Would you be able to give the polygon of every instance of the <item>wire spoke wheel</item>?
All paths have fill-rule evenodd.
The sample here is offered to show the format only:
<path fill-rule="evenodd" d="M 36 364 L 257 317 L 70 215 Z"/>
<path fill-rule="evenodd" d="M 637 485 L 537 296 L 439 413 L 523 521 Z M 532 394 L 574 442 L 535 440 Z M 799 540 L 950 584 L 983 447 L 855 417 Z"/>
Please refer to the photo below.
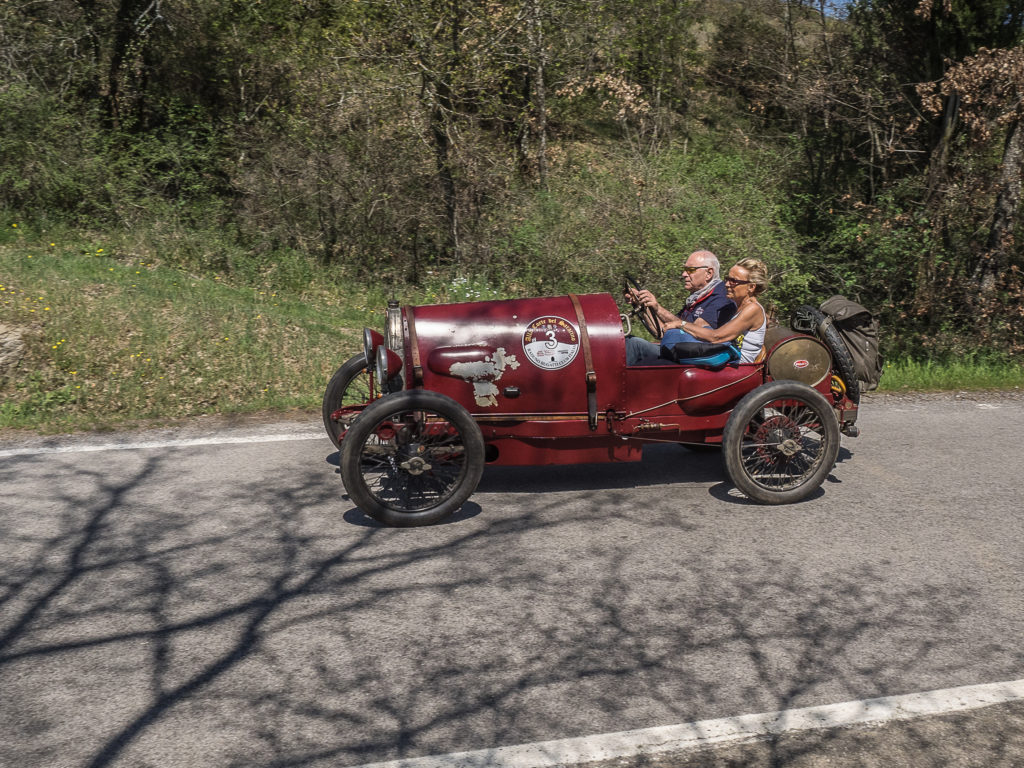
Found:
<path fill-rule="evenodd" d="M 365 409 L 350 428 L 343 441 L 341 462 L 343 482 L 351 497 L 362 510 L 381 522 L 398 526 L 426 525 L 441 519 L 458 509 L 476 488 L 483 469 L 483 441 L 479 428 L 466 411 L 451 399 L 434 392 L 412 390 L 381 398 Z"/>
<path fill-rule="evenodd" d="M 335 446 L 339 448 L 342 437 L 365 406 L 377 398 L 379 393 L 373 373 L 367 365 L 363 354 L 358 354 L 347 361 L 335 372 L 327 386 L 323 399 L 322 412 L 325 429 Z"/>
<path fill-rule="evenodd" d="M 723 438 L 724 452 L 727 471 L 738 488 L 750 498 L 765 504 L 791 503 L 805 498 L 819 487 L 837 459 L 840 437 L 837 419 L 830 405 L 820 393 L 798 382 L 778 381 L 760 387 L 743 398 L 730 416 Z"/>
<path fill-rule="evenodd" d="M 798 486 L 807 474 L 815 469 L 825 458 L 824 444 L 821 438 L 819 416 L 804 404 L 792 401 L 775 401 L 764 406 L 747 429 L 741 448 L 743 465 L 748 475 L 756 482 L 773 490 L 786 490 Z"/>
<path fill-rule="evenodd" d="M 391 413 L 378 423 L 377 430 L 388 436 L 373 435 L 362 447 L 360 469 L 368 491 L 376 501 L 386 506 L 412 512 L 429 508 L 449 499 L 457 489 L 467 470 L 465 455 L 459 431 L 436 413 L 419 410 Z"/>

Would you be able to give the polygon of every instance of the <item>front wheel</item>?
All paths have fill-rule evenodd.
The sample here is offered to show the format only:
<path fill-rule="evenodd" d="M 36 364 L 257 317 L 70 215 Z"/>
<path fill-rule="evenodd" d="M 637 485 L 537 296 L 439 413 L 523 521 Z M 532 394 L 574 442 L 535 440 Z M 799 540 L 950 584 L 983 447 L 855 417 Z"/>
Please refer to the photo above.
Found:
<path fill-rule="evenodd" d="M 375 382 L 373 374 L 367 365 L 364 354 L 360 353 L 347 360 L 334 374 L 327 385 L 322 404 L 323 421 L 329 437 L 336 447 L 340 447 L 341 438 L 364 406 L 375 398 Z"/>
<path fill-rule="evenodd" d="M 730 416 L 723 433 L 723 454 L 727 472 L 739 490 L 755 501 L 766 504 L 781 504 L 797 502 L 807 497 L 820 486 L 836 462 L 840 440 L 838 421 L 830 404 L 819 392 L 801 383 L 793 381 L 777 381 L 760 386 L 742 398 Z"/>
<path fill-rule="evenodd" d="M 484 463 L 484 442 L 480 429 L 466 410 L 452 399 L 438 393 L 422 390 L 409 390 L 385 396 L 366 407 L 349 428 L 342 442 L 340 462 L 343 482 L 350 497 L 360 509 L 381 523 L 401 527 L 421 526 L 437 522 L 459 509 L 476 488 L 482 475 Z"/>

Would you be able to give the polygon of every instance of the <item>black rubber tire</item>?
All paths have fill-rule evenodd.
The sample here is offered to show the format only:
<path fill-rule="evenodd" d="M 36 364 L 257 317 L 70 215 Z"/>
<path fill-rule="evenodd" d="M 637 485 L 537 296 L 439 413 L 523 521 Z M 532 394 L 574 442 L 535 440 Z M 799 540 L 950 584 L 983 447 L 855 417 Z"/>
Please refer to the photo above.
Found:
<path fill-rule="evenodd" d="M 835 411 L 822 394 L 804 384 L 793 381 L 776 381 L 760 386 L 742 398 L 728 419 L 723 436 L 723 457 L 727 473 L 738 489 L 751 499 L 764 504 L 786 504 L 800 501 L 818 489 L 835 464 L 840 446 L 840 431 Z"/>
<path fill-rule="evenodd" d="M 793 314 L 802 314 L 812 320 L 815 332 L 828 347 L 832 355 L 834 369 L 845 385 L 847 397 L 855 404 L 859 404 L 860 394 L 860 385 L 857 377 L 855 364 L 843 338 L 831 324 L 825 325 L 826 316 L 818 309 L 809 305 L 801 305 Z"/>
<path fill-rule="evenodd" d="M 372 375 L 366 364 L 364 354 L 360 353 L 347 360 L 333 375 L 326 388 L 322 405 L 323 422 L 328 435 L 335 446 L 340 447 L 341 438 L 350 424 L 339 423 L 331 418 L 332 414 L 344 405 L 358 405 L 370 402 L 374 389 Z"/>
<path fill-rule="evenodd" d="M 373 402 L 355 419 L 342 441 L 340 464 L 343 483 L 352 501 L 365 513 L 384 524 L 397 527 L 423 526 L 438 522 L 458 510 L 478 486 L 484 468 L 484 441 L 478 425 L 464 408 L 447 396 L 426 390 L 408 390 L 387 395 Z M 438 425 L 448 425 L 442 432 Z"/>

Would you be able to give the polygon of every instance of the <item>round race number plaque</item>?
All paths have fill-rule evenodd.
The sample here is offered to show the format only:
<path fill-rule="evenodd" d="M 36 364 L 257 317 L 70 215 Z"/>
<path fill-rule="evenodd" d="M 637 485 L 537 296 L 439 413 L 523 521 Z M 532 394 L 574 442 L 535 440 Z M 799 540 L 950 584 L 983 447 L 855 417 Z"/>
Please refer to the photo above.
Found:
<path fill-rule="evenodd" d="M 523 346 L 526 357 L 533 365 L 546 370 L 557 370 L 568 366 L 575 358 L 579 350 L 579 336 L 575 327 L 567 320 L 561 317 L 547 315 L 538 318 L 529 323 L 523 335 Z"/>

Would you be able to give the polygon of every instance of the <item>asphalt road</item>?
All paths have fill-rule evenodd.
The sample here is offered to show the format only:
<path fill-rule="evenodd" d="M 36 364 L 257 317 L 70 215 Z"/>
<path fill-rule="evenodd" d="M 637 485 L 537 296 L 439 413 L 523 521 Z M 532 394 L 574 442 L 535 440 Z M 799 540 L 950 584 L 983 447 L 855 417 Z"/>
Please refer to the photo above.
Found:
<path fill-rule="evenodd" d="M 256 442 L 247 437 L 318 431 L 316 423 L 225 428 L 215 433 L 240 443 L 87 451 L 105 443 L 199 436 L 175 431 L 45 441 L 7 437 L 0 451 L 49 443 L 77 449 L 73 452 L 3 456 L 0 471 L 0 766 L 346 766 L 1024 678 L 1024 520 L 1022 516 L 1024 401 L 1014 396 L 870 398 L 861 414 L 862 437 L 844 440 L 839 463 L 819 494 L 800 505 L 768 508 L 748 503 L 727 484 L 718 456 L 658 445 L 638 464 L 543 468 L 488 468 L 477 494 L 448 524 L 409 530 L 383 529 L 345 501 L 328 439 Z M 984 714 L 1015 734 L 1022 728 L 1019 708 Z M 905 742 L 923 751 L 942 735 Z M 781 765 L 777 744 L 763 764 Z"/>

